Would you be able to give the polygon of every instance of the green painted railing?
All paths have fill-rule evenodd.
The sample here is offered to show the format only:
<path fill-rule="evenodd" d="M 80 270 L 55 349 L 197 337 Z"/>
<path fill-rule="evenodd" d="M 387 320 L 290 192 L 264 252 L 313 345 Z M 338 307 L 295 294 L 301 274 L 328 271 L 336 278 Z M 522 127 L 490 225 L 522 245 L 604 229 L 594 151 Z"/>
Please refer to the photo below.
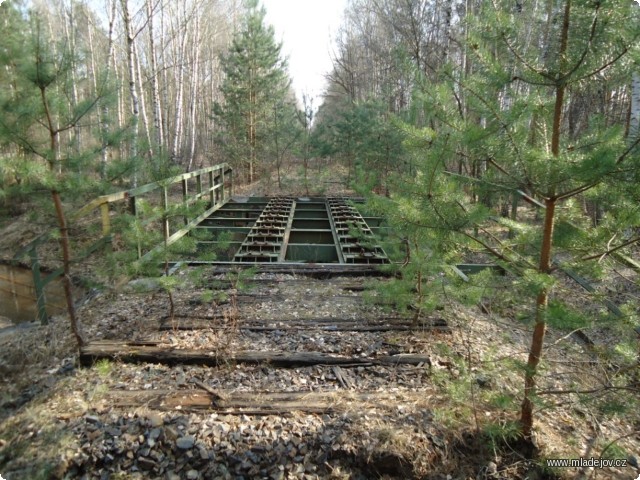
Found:
<path fill-rule="evenodd" d="M 138 245 L 138 258 L 148 257 L 152 252 L 171 244 L 184 236 L 195 226 L 225 203 L 233 193 L 233 180 L 232 169 L 227 163 L 218 165 L 179 175 L 131 189 L 97 197 L 82 208 L 68 216 L 68 221 L 71 228 L 78 228 L 80 223 L 94 225 L 98 222 L 101 226 L 100 236 L 82 247 L 71 249 L 78 252 L 71 261 L 77 264 L 88 258 L 92 253 L 112 246 L 113 239 L 112 224 L 115 216 L 126 213 L 136 215 L 144 225 L 145 220 L 138 208 L 142 199 L 158 206 L 152 220 L 147 219 L 146 223 L 151 226 L 158 219 L 164 242 L 146 252 Z M 42 324 L 48 323 L 48 316 L 46 310 L 45 285 L 63 275 L 63 268 L 61 267 L 43 276 L 38 249 L 43 245 L 53 240 L 56 229 L 40 236 L 21 249 L 14 257 L 15 263 L 28 257 L 32 271 L 38 316 Z M 187 207 L 199 201 L 205 201 L 207 205 L 205 210 L 193 220 L 183 213 L 181 225 L 172 232 L 170 221 L 177 207 Z M 176 195 L 174 191 L 177 186 L 181 193 Z M 99 219 L 94 218 L 99 211 Z M 160 197 L 153 198 L 154 194 Z M 84 239 L 86 243 L 88 235 Z"/>

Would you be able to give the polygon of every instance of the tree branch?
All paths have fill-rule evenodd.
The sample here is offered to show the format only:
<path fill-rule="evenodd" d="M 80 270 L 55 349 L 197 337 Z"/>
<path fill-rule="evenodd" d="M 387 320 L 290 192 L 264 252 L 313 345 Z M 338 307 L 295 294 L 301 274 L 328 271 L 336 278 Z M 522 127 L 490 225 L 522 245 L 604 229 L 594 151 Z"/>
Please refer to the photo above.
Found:
<path fill-rule="evenodd" d="M 586 261 L 596 259 L 601 259 L 613 253 L 618 250 L 623 248 L 627 246 L 640 241 L 640 237 L 635 237 L 617 246 L 602 253 L 581 258 L 580 261 Z"/>

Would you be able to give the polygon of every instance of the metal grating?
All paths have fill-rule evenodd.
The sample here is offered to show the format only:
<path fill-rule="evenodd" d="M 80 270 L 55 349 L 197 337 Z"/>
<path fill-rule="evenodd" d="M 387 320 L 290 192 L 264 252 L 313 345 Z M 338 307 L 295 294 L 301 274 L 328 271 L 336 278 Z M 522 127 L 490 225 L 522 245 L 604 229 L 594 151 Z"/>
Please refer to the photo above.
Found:
<path fill-rule="evenodd" d="M 344 197 L 328 197 L 327 202 L 331 220 L 336 236 L 336 241 L 340 250 L 342 263 L 367 264 L 380 264 L 389 263 L 389 259 L 381 246 L 377 245 L 377 240 L 371 229 L 358 211 L 348 203 Z"/>
<path fill-rule="evenodd" d="M 274 197 L 268 203 L 258 218 L 234 257 L 234 261 L 247 263 L 280 262 L 284 261 L 288 239 L 296 203 L 291 197 Z"/>

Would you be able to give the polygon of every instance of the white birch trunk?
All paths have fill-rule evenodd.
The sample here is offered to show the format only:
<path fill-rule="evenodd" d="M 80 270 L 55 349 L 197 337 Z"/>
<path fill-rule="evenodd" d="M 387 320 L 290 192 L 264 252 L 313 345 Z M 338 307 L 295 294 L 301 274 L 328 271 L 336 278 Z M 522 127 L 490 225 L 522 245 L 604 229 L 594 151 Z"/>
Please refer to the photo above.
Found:
<path fill-rule="evenodd" d="M 164 138 L 162 120 L 162 111 L 161 107 L 158 80 L 158 73 L 155 43 L 154 14 L 153 9 L 152 0 L 147 0 L 146 4 L 148 20 L 149 40 L 149 53 L 151 69 L 150 75 L 151 77 L 151 99 L 153 119 L 154 134 L 155 146 L 157 151 L 157 155 L 162 155 L 164 144 Z"/>
<path fill-rule="evenodd" d="M 77 87 L 78 83 L 77 75 L 76 56 L 74 6 L 73 2 L 69 2 L 68 11 L 65 5 L 60 13 L 66 41 L 71 65 L 71 97 L 69 106 L 70 118 L 74 113 L 78 104 L 78 91 Z M 74 146 L 75 152 L 79 155 L 81 151 L 81 127 L 77 124 L 69 131 L 70 141 Z"/>
<path fill-rule="evenodd" d="M 110 128 L 109 107 L 108 102 L 103 102 L 99 107 L 99 121 L 101 136 L 101 174 L 102 178 L 106 178 L 106 169 L 109 155 L 107 138 Z M 111 66 L 113 61 L 114 51 L 114 28 L 117 9 L 116 0 L 108 0 L 107 6 L 109 11 L 109 19 L 108 42 L 106 61 L 106 67 L 104 79 L 105 88 L 109 89 L 109 82 L 111 75 Z M 97 95 L 97 82 L 95 85 Z M 94 74 L 94 79 L 97 77 Z"/>
<path fill-rule="evenodd" d="M 170 104 L 169 103 L 169 95 L 168 86 L 169 88 L 167 61 L 165 53 L 167 49 L 166 36 L 166 31 L 164 17 L 165 17 L 164 2 L 165 1 L 161 0 L 161 12 L 160 41 L 161 49 L 160 53 L 162 68 L 163 87 L 162 90 L 162 106 L 165 107 L 160 109 L 164 112 L 160 119 L 162 123 L 162 130 L 164 134 L 162 141 L 163 145 L 164 146 L 168 145 L 169 131 L 168 125 Z"/>
<path fill-rule="evenodd" d="M 630 142 L 634 142 L 638 139 L 640 122 L 640 72 L 635 71 L 632 76 L 631 101 L 631 108 L 629 126 L 629 138 Z"/>
<path fill-rule="evenodd" d="M 140 87 L 139 99 L 140 111 L 143 122 L 143 126 L 148 147 L 148 153 L 150 158 L 153 159 L 153 151 L 150 130 L 146 109 L 146 104 L 144 92 L 144 88 Z M 137 79 L 137 84 L 141 86 L 144 84 L 141 71 L 140 60 L 136 43 L 133 44 Z"/>
<path fill-rule="evenodd" d="M 184 67 L 187 37 L 186 24 L 186 13 L 183 9 L 182 15 L 178 15 L 179 19 L 178 30 L 180 37 L 179 53 L 175 57 L 178 64 L 178 71 L 176 77 L 176 99 L 175 122 L 175 134 L 172 147 L 171 158 L 174 163 L 177 163 L 178 156 L 181 150 L 184 123 L 183 112 L 184 82 L 185 65 Z M 179 28 L 181 23 L 184 28 Z M 180 8 L 177 10 L 180 12 Z"/>
<path fill-rule="evenodd" d="M 191 88 L 190 113 L 190 126 L 191 130 L 188 167 L 187 171 L 191 171 L 195 157 L 197 129 L 197 113 L 198 91 L 199 77 L 198 79 L 199 67 L 200 41 L 200 25 L 199 16 L 197 13 L 194 17 L 194 38 L 192 43 L 193 51 L 192 77 Z"/>
<path fill-rule="evenodd" d="M 128 0 L 121 0 L 126 39 L 127 59 L 128 70 L 129 90 L 131 102 L 131 115 L 130 119 L 132 138 L 130 145 L 130 157 L 135 160 L 138 154 L 137 147 L 139 125 L 138 124 L 139 118 L 139 102 L 136 84 L 136 78 L 134 64 L 134 39 L 131 24 L 131 19 L 128 7 Z M 134 173 L 132 183 L 134 188 L 137 186 L 137 169 L 134 169 Z"/>
<path fill-rule="evenodd" d="M 96 66 L 96 59 L 93 30 L 96 26 L 92 23 L 88 29 L 88 38 L 90 54 L 89 60 L 90 60 L 91 77 L 93 90 L 93 96 L 97 98 L 101 95 L 98 88 L 98 82 Z M 106 168 L 106 156 L 101 153 L 104 149 L 104 128 L 102 116 L 103 109 L 105 105 L 100 98 L 96 103 L 97 120 L 99 128 L 101 143 L 101 152 L 100 175 L 103 180 L 105 178 Z M 109 67 L 108 62 L 107 63 L 107 72 Z"/>

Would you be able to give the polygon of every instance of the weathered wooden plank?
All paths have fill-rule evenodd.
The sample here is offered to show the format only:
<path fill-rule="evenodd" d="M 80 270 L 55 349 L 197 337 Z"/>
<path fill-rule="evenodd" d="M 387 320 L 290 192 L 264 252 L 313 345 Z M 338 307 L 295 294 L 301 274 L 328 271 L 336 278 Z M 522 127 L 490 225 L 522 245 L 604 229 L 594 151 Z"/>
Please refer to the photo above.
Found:
<path fill-rule="evenodd" d="M 296 411 L 312 413 L 324 413 L 345 411 L 355 406 L 380 408 L 389 405 L 396 409 L 398 401 L 414 402 L 423 399 L 424 393 L 404 392 L 400 393 L 340 391 L 322 392 L 218 392 L 214 395 L 207 391 L 195 389 L 193 390 L 134 390 L 130 391 L 112 390 L 106 394 L 106 399 L 116 407 L 127 408 L 144 405 L 149 408 L 160 410 L 174 410 L 178 408 L 185 410 L 210 410 L 219 411 L 229 414 L 250 414 L 263 415 L 289 413 Z"/>
<path fill-rule="evenodd" d="M 288 295 L 280 293 L 273 293 L 269 294 L 263 293 L 253 293 L 250 292 L 246 293 L 239 293 L 234 295 L 237 301 L 244 303 L 255 303 L 267 300 L 274 301 L 283 301 L 289 297 Z M 360 296 L 350 295 L 333 295 L 329 298 L 344 301 L 348 301 L 350 300 L 357 303 L 364 303 L 366 300 Z M 295 298 L 304 299 L 312 299 L 317 298 L 317 294 L 313 292 L 300 294 Z M 219 302 L 218 305 L 222 305 L 228 303 L 228 301 L 223 302 Z"/>
<path fill-rule="evenodd" d="M 308 321 L 298 318 L 289 319 L 265 320 L 260 324 L 255 322 L 249 323 L 241 322 L 233 327 L 242 330 L 257 332 L 315 330 L 342 332 L 374 332 L 425 330 L 451 333 L 451 328 L 445 324 L 423 324 L 413 325 L 410 321 L 392 322 L 361 320 L 329 319 L 325 321 L 319 321 L 312 319 Z M 159 331 L 180 330 L 196 330 L 205 329 L 222 330 L 230 328 L 223 323 L 224 316 L 208 319 L 183 319 L 167 320 L 159 326 Z"/>
<path fill-rule="evenodd" d="M 319 365 L 358 366 L 407 364 L 412 365 L 431 364 L 430 356 L 415 354 L 404 354 L 375 357 L 356 357 L 336 355 L 320 352 L 282 352 L 260 351 L 242 351 L 229 354 L 223 354 L 213 351 L 185 349 L 176 349 L 164 344 L 155 344 L 135 345 L 114 341 L 95 341 L 83 347 L 80 354 L 80 364 L 90 366 L 96 361 L 103 358 L 114 359 L 129 363 L 143 363 L 184 364 L 214 366 L 229 364 L 268 364 L 274 367 L 283 368 L 292 368 Z"/>
<path fill-rule="evenodd" d="M 344 317 L 311 317 L 307 318 L 298 316 L 296 317 L 258 318 L 249 318 L 245 317 L 240 319 L 240 327 L 245 328 L 272 326 L 280 327 L 280 324 L 286 324 L 282 327 L 306 326 L 308 325 L 319 326 L 325 326 L 339 324 L 349 324 L 374 327 L 379 326 L 394 325 L 413 326 L 413 319 L 405 316 L 389 316 L 348 318 Z M 207 327 L 212 325 L 218 320 L 223 320 L 227 317 L 227 313 L 223 308 L 219 311 L 211 315 L 199 315 L 190 313 L 178 312 L 174 313 L 174 320 L 176 323 L 183 322 L 186 324 L 190 322 L 197 324 L 201 323 Z M 419 323 L 415 328 L 428 327 L 448 327 L 447 321 L 441 318 L 432 318 Z M 169 316 L 162 317 L 163 324 L 171 320 Z"/>
<path fill-rule="evenodd" d="M 288 262 L 276 263 L 256 264 L 250 263 L 244 264 L 236 262 L 214 262 L 190 261 L 189 265 L 196 266 L 203 265 L 207 265 L 212 267 L 210 274 L 215 275 L 223 274 L 236 271 L 241 268 L 254 268 L 260 273 L 277 273 L 313 276 L 324 278 L 328 278 L 334 275 L 347 276 L 351 275 L 362 276 L 391 276 L 392 274 L 388 272 L 384 272 L 379 269 L 380 265 L 370 264 L 359 264 L 307 263 Z"/>

